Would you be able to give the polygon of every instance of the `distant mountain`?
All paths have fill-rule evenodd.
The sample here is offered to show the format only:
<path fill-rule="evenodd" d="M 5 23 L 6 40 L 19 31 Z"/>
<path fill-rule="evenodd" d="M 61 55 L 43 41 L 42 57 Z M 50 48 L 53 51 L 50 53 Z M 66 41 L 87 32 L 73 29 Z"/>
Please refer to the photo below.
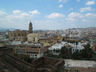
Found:
<path fill-rule="evenodd" d="M 0 28 L 0 32 L 8 31 L 12 30 L 16 30 L 13 28 Z"/>
<path fill-rule="evenodd" d="M 88 32 L 92 33 L 96 33 L 96 27 L 90 27 L 86 28 L 75 28 L 65 29 L 68 31 L 80 31 L 82 33 Z"/>
<path fill-rule="evenodd" d="M 75 28 L 65 29 L 68 30 L 96 30 L 96 27 L 90 27 L 86 28 Z"/>

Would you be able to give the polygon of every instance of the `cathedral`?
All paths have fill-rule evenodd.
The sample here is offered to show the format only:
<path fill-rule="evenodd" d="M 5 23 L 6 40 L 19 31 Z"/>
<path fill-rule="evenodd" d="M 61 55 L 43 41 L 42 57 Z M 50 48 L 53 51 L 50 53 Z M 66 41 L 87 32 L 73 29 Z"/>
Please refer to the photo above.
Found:
<path fill-rule="evenodd" d="M 33 31 L 32 22 L 30 22 L 29 25 L 29 29 L 27 37 L 27 41 L 31 43 L 38 43 L 39 39 L 39 34 L 38 33 L 34 33 Z"/>
<path fill-rule="evenodd" d="M 31 23 L 30 21 L 29 26 L 29 33 L 33 33 L 32 21 Z"/>
<path fill-rule="evenodd" d="M 10 41 L 11 40 L 12 41 L 16 40 L 14 41 L 26 41 L 27 39 L 27 35 L 31 33 L 33 33 L 32 21 L 31 23 L 30 21 L 29 26 L 29 30 L 28 31 L 24 30 L 19 30 L 19 29 L 12 31 L 11 31 L 8 33 Z"/>

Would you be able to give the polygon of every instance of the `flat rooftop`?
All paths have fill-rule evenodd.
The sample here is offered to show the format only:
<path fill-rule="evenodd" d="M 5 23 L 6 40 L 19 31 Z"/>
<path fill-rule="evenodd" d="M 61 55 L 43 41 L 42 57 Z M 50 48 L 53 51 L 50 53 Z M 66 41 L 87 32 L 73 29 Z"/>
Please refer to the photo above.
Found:
<path fill-rule="evenodd" d="M 68 67 L 82 67 L 86 68 L 91 67 L 95 67 L 96 69 L 96 61 L 92 61 L 84 60 L 76 60 L 68 59 L 64 59 L 65 63 L 65 66 Z"/>

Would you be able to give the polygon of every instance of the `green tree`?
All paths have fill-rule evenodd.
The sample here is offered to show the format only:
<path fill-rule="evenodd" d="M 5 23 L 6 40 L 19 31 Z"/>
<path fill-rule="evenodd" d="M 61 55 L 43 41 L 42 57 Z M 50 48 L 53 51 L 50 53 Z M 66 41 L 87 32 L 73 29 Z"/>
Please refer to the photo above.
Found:
<path fill-rule="evenodd" d="M 81 56 L 79 51 L 78 50 L 72 54 L 72 58 L 75 59 L 81 59 Z"/>
<path fill-rule="evenodd" d="M 71 48 L 68 48 L 64 46 L 64 47 L 61 48 L 60 57 L 65 58 L 71 58 L 72 53 L 71 52 Z"/>
<path fill-rule="evenodd" d="M 90 46 L 89 42 L 85 47 L 84 45 L 84 48 L 81 52 L 82 59 L 83 58 L 89 59 L 93 57 L 94 53 L 91 47 Z"/>
<path fill-rule="evenodd" d="M 32 60 L 28 55 L 24 57 L 24 60 L 29 63 L 31 63 Z"/>

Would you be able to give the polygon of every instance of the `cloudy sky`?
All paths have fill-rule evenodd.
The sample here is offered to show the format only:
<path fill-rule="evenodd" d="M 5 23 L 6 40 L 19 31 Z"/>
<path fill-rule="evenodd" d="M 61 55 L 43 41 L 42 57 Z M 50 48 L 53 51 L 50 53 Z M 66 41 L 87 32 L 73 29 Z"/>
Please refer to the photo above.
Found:
<path fill-rule="evenodd" d="M 96 27 L 96 0 L 0 0 L 0 28 L 7 28 L 24 29 L 28 29 L 28 25 L 30 21 L 32 21 L 34 30 L 40 30 L 38 29 L 45 30 L 54 30 L 58 29 L 75 28 L 80 28 L 84 27 L 82 28 L 89 27 Z"/>

